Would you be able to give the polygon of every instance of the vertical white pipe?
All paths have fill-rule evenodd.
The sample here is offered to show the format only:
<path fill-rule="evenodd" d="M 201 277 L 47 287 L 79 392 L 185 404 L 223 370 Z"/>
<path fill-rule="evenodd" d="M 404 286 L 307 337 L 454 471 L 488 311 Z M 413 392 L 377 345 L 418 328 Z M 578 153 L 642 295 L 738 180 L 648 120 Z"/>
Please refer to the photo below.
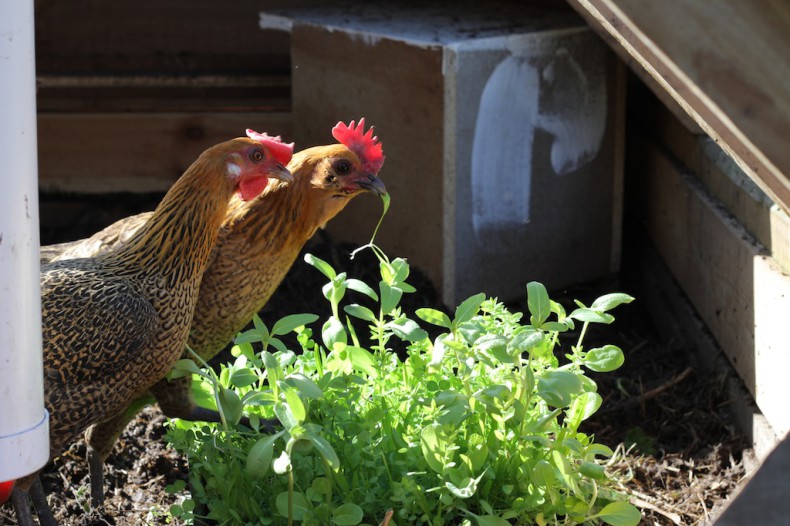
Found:
<path fill-rule="evenodd" d="M 36 471 L 46 463 L 49 452 L 48 429 L 48 414 L 44 408 L 39 270 L 35 59 L 34 48 L 34 0 L 0 0 L 0 481 L 13 480 Z"/>

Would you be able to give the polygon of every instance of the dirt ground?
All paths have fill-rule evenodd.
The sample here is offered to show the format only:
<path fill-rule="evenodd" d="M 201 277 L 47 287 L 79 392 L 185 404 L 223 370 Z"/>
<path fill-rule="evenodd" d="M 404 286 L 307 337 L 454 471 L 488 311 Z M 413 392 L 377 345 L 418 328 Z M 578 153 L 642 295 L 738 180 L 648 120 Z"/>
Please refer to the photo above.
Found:
<path fill-rule="evenodd" d="M 628 453 L 615 466 L 624 477 L 623 489 L 632 495 L 632 502 L 642 510 L 644 525 L 706 524 L 744 476 L 743 459 L 747 444 L 732 423 L 723 379 L 696 372 L 689 357 L 692 350 L 672 341 L 665 341 L 651 325 L 647 315 L 638 300 L 613 312 L 617 318 L 613 326 L 595 326 L 589 333 L 587 347 L 599 342 L 619 345 L 626 354 L 625 366 L 616 372 L 596 377 L 604 400 L 601 410 L 586 423 L 587 431 L 595 434 L 597 441 L 614 448 L 621 444 Z M 89 513 L 89 485 L 84 442 L 75 443 L 45 469 L 42 479 L 57 519 L 64 525 L 120 525 L 168 524 L 167 509 L 180 498 L 165 492 L 166 485 L 187 477 L 187 462 L 163 443 L 165 417 L 155 408 L 147 408 L 128 427 L 105 466 L 106 499 L 104 509 Z M 299 260 L 261 315 L 270 323 L 284 315 L 299 312 L 327 312 L 320 291 L 324 276 Z M 347 270 L 350 276 L 366 280 L 375 267 L 362 260 L 348 261 L 346 248 L 320 237 L 309 244 L 307 250 Z M 429 283 L 418 275 L 409 280 L 422 294 L 412 296 L 407 311 L 426 306 L 438 307 L 438 300 Z M 611 282 L 567 291 L 563 296 L 589 302 L 620 284 Z M 0 524 L 17 524 L 9 503 L 0 507 Z M 41 237 L 44 243 L 64 240 L 56 234 Z M 148 203 L 140 202 L 140 209 L 145 209 Z"/>

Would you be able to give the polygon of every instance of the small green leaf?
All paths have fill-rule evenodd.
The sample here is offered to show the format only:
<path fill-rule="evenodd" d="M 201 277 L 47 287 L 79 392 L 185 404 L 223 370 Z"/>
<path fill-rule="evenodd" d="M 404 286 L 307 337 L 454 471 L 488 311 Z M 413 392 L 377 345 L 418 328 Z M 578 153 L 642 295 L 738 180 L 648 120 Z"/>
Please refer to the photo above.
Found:
<path fill-rule="evenodd" d="M 488 453 L 489 451 L 484 438 L 480 435 L 476 434 L 472 434 L 469 438 L 467 445 L 467 449 L 466 456 L 469 460 L 472 472 L 477 472 L 482 469 L 488 457 Z"/>
<path fill-rule="evenodd" d="M 254 480 L 263 478 L 268 472 L 271 466 L 274 452 L 274 443 L 280 437 L 282 433 L 278 433 L 274 435 L 264 437 L 258 440 L 249 452 L 246 461 L 246 473 Z"/>
<path fill-rule="evenodd" d="M 551 455 L 552 460 L 560 475 L 560 478 L 565 484 L 575 495 L 580 496 L 582 495 L 575 473 L 568 459 L 559 450 L 552 450 Z"/>
<path fill-rule="evenodd" d="M 275 337 L 273 337 L 269 340 L 269 344 L 281 353 L 283 353 L 287 352 L 287 348 L 285 344 L 279 339 Z"/>
<path fill-rule="evenodd" d="M 285 429 L 289 430 L 295 427 L 299 423 L 297 419 L 291 410 L 287 403 L 281 402 L 277 402 L 274 407 L 274 411 L 275 415 L 280 421 Z"/>
<path fill-rule="evenodd" d="M 291 518 L 295 521 L 302 521 L 310 510 L 311 511 L 312 507 L 309 501 L 303 493 L 294 490 L 293 497 L 293 514 Z M 284 517 L 289 517 L 288 508 L 288 491 L 284 491 L 277 495 L 275 503 L 278 513 Z"/>
<path fill-rule="evenodd" d="M 394 310 L 398 305 L 401 299 L 403 292 L 399 287 L 389 284 L 384 281 L 379 282 L 380 289 L 381 305 L 381 309 L 384 314 L 388 314 Z"/>
<path fill-rule="evenodd" d="M 168 494 L 172 494 L 177 493 L 183 491 L 186 487 L 186 482 L 181 479 L 176 479 L 173 483 L 166 486 L 164 491 Z"/>
<path fill-rule="evenodd" d="M 214 392 L 214 384 L 209 380 L 203 377 L 193 377 L 191 388 L 192 394 L 196 403 L 201 407 L 202 407 L 217 411 L 216 400 Z"/>
<path fill-rule="evenodd" d="M 607 294 L 596 299 L 591 306 L 592 309 L 606 312 L 622 304 L 627 304 L 633 302 L 635 297 L 622 293 L 610 293 L 612 294 Z"/>
<path fill-rule="evenodd" d="M 428 337 L 428 333 L 420 327 L 417 323 L 410 319 L 405 317 L 401 317 L 387 323 L 384 327 L 388 328 L 400 338 L 405 341 L 414 342 L 420 342 Z"/>
<path fill-rule="evenodd" d="M 398 283 L 402 282 L 408 278 L 410 270 L 409 266 L 406 260 L 402 258 L 395 258 L 391 263 L 392 268 L 395 270 L 394 281 Z"/>
<path fill-rule="evenodd" d="M 452 334 L 446 333 L 437 337 L 434 342 L 431 355 L 431 359 L 429 363 L 430 366 L 435 367 L 440 366 L 444 358 L 447 349 L 444 342 L 449 339 L 452 339 Z"/>
<path fill-rule="evenodd" d="M 304 255 L 304 261 L 317 269 L 329 279 L 332 280 L 338 275 L 333 268 L 325 261 L 309 253 Z"/>
<path fill-rule="evenodd" d="M 331 495 L 332 491 L 332 482 L 328 478 L 324 477 L 317 477 L 312 480 L 311 486 L 311 490 L 320 495 L 324 496 Z"/>
<path fill-rule="evenodd" d="M 586 477 L 598 480 L 602 480 L 606 479 L 606 474 L 605 467 L 599 464 L 593 462 L 585 461 L 581 463 L 579 468 L 579 472 Z"/>
<path fill-rule="evenodd" d="M 295 314 L 283 317 L 275 323 L 271 330 L 272 335 L 284 335 L 293 331 L 297 328 L 315 322 L 318 318 L 317 314 L 303 313 L 301 314 Z"/>
<path fill-rule="evenodd" d="M 336 317 L 329 317 L 322 328 L 322 337 L 325 347 L 331 351 L 334 347 L 335 343 L 339 342 L 345 344 L 348 337 L 344 326 Z"/>
<path fill-rule="evenodd" d="M 568 371 L 560 370 L 547 370 L 538 377 L 537 383 L 538 387 L 537 391 L 539 396 L 545 400 L 548 405 L 555 407 L 566 407 L 572 402 L 574 398 L 582 389 L 582 384 L 577 375 Z"/>
<path fill-rule="evenodd" d="M 558 332 L 566 332 L 570 328 L 567 323 L 556 322 L 552 321 L 546 321 L 541 326 L 541 330 L 547 331 Z"/>
<path fill-rule="evenodd" d="M 575 319 L 583 322 L 609 324 L 614 321 L 614 317 L 607 313 L 591 309 L 592 308 L 578 308 L 569 315 L 569 318 Z"/>
<path fill-rule="evenodd" d="M 344 311 L 348 314 L 357 318 L 370 322 L 375 322 L 376 318 L 375 314 L 368 308 L 364 306 L 356 304 L 352 304 L 344 306 Z"/>
<path fill-rule="evenodd" d="M 364 294 L 369 297 L 375 301 L 378 301 L 378 296 L 374 290 L 369 286 L 365 283 L 359 280 L 355 279 L 347 279 L 345 283 L 348 288 L 357 292 Z"/>
<path fill-rule="evenodd" d="M 601 444 L 591 444 L 586 448 L 585 453 L 586 458 L 592 458 L 596 456 L 610 457 L 614 454 L 611 448 L 605 445 Z"/>
<path fill-rule="evenodd" d="M 272 354 L 267 351 L 263 351 L 261 354 L 261 358 L 268 377 L 268 383 L 271 385 L 283 379 L 284 374 L 281 366 L 278 360 Z"/>
<path fill-rule="evenodd" d="M 398 287 L 405 293 L 412 293 L 416 292 L 416 288 L 415 288 L 411 285 L 403 281 L 402 281 L 398 283 Z"/>
<path fill-rule="evenodd" d="M 335 470 L 339 469 L 340 464 L 340 460 L 337 454 L 329 442 L 323 437 L 319 435 L 311 435 L 313 434 L 303 437 L 313 443 L 316 449 L 329 464 L 331 468 Z"/>
<path fill-rule="evenodd" d="M 238 423 L 242 415 L 243 406 L 239 397 L 235 391 L 222 387 L 221 386 L 218 395 L 221 406 L 227 422 L 233 424 Z"/>
<path fill-rule="evenodd" d="M 533 481 L 538 487 L 545 488 L 550 488 L 556 483 L 556 472 L 549 462 L 543 459 L 537 461 L 531 471 L 531 476 Z"/>
<path fill-rule="evenodd" d="M 303 395 L 308 398 L 315 399 L 319 399 L 323 397 L 323 392 L 313 380 L 301 373 L 292 373 L 285 379 L 285 383 L 297 389 Z"/>
<path fill-rule="evenodd" d="M 617 369 L 623 365 L 624 361 L 624 356 L 622 350 L 616 346 L 612 345 L 606 345 L 603 347 L 591 349 L 586 355 L 583 362 L 586 367 L 596 372 L 609 372 Z"/>
<path fill-rule="evenodd" d="M 468 298 L 457 307 L 455 311 L 455 317 L 451 324 L 456 327 L 472 319 L 478 311 L 482 303 L 485 299 L 485 293 L 479 293 Z"/>
<path fill-rule="evenodd" d="M 503 336 L 489 333 L 482 336 L 473 344 L 477 351 L 501 363 L 514 363 L 514 358 L 508 354 L 508 340 Z"/>
<path fill-rule="evenodd" d="M 565 421 L 574 431 L 585 420 L 594 414 L 600 407 L 602 403 L 602 398 L 598 393 L 592 392 L 585 392 L 580 395 L 572 402 L 570 407 L 567 412 L 567 416 Z"/>
<path fill-rule="evenodd" d="M 421 433 L 420 445 L 423 455 L 430 468 L 437 473 L 442 474 L 444 470 L 444 456 L 443 452 L 445 448 L 444 439 L 440 434 L 438 426 L 434 425 L 424 427 Z"/>
<path fill-rule="evenodd" d="M 346 503 L 336 507 L 332 514 L 332 522 L 338 526 L 355 526 L 361 522 L 363 518 L 363 510 L 355 504 L 351 503 Z"/>
<path fill-rule="evenodd" d="M 265 391 L 248 391 L 242 398 L 243 405 L 262 406 L 269 406 L 274 404 L 274 398 L 273 393 L 269 390 Z"/>
<path fill-rule="evenodd" d="M 256 373 L 251 368 L 243 367 L 245 368 L 236 369 L 231 372 L 230 379 L 230 383 L 234 386 L 240 388 L 246 387 L 251 385 L 258 381 L 259 379 Z"/>
<path fill-rule="evenodd" d="M 303 423 L 306 417 L 306 409 L 297 391 L 291 388 L 285 390 L 285 395 L 288 406 L 294 418 L 296 419 L 297 423 Z"/>
<path fill-rule="evenodd" d="M 378 374 L 376 367 L 376 361 L 373 355 L 367 350 L 363 348 L 354 346 L 348 346 L 346 348 L 353 367 L 358 371 L 360 371 L 372 377 L 376 377 Z"/>
<path fill-rule="evenodd" d="M 494 515 L 476 515 L 474 516 L 478 526 L 511 526 L 511 522 L 508 521 L 498 516 Z"/>
<path fill-rule="evenodd" d="M 383 281 L 389 284 L 393 284 L 394 280 L 395 269 L 388 262 L 384 261 L 380 261 L 380 274 Z"/>
<path fill-rule="evenodd" d="M 641 514 L 637 508 L 629 503 L 625 502 L 612 502 L 604 507 L 600 512 L 591 518 L 598 518 L 612 526 L 637 526 L 641 520 Z"/>
<path fill-rule="evenodd" d="M 239 344 L 256 343 L 261 342 L 265 339 L 258 330 L 253 328 L 243 332 L 239 333 L 234 340 L 234 344 Z"/>
<path fill-rule="evenodd" d="M 181 359 L 176 362 L 171 373 L 170 378 L 177 378 L 194 374 L 202 376 L 207 376 L 205 372 L 201 371 L 195 363 L 195 362 L 190 359 Z"/>
<path fill-rule="evenodd" d="M 508 353 L 514 357 L 519 356 L 526 352 L 530 352 L 533 348 L 542 343 L 544 335 L 541 331 L 535 330 L 523 330 L 514 335 L 508 345 Z"/>
<path fill-rule="evenodd" d="M 530 322 L 534 328 L 539 328 L 547 320 L 551 312 L 551 307 L 548 294 L 544 285 L 534 281 L 527 284 L 528 308 L 531 315 Z"/>
<path fill-rule="evenodd" d="M 262 336 L 265 340 L 269 334 L 268 329 L 261 319 L 258 314 L 254 314 L 252 318 L 253 323 L 254 327 Z"/>
<path fill-rule="evenodd" d="M 446 328 L 451 328 L 451 321 L 448 315 L 438 310 L 430 308 L 419 308 L 415 313 L 419 318 L 428 323 Z"/>

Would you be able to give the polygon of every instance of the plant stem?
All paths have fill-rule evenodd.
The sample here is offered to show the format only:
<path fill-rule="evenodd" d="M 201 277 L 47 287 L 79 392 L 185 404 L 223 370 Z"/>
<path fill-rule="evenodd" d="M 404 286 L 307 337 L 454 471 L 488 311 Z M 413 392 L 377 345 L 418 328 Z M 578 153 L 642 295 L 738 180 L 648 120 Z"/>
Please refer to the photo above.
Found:
<path fill-rule="evenodd" d="M 577 349 L 581 349 L 582 347 L 582 342 L 589 324 L 589 322 L 584 322 L 583 326 L 581 331 L 576 345 Z"/>
<path fill-rule="evenodd" d="M 288 526 L 293 526 L 293 502 L 294 484 L 294 480 L 293 469 L 291 468 L 288 473 Z"/>
<path fill-rule="evenodd" d="M 187 344 L 185 344 L 187 351 L 201 364 L 203 368 L 207 370 L 211 376 L 215 401 L 220 418 L 223 430 L 228 431 L 228 426 L 227 421 L 223 410 L 219 394 L 221 386 L 217 377 L 213 370 L 206 361 Z"/>

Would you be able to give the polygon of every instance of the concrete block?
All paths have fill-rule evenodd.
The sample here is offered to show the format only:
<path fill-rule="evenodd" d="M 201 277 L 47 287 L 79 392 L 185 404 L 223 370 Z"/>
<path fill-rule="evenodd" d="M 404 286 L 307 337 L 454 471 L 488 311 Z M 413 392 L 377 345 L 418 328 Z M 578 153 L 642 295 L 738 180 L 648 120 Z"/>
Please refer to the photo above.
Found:
<path fill-rule="evenodd" d="M 352 10 L 322 9 L 261 15 L 261 27 L 283 27 L 283 17 L 291 17 L 294 138 L 299 148 L 327 142 L 333 124 L 362 116 L 375 125 L 387 158 L 381 174 L 392 196 L 392 205 L 377 242 L 391 255 L 404 257 L 427 272 L 450 306 L 481 290 L 504 300 L 523 298 L 526 281 L 540 280 L 553 290 L 600 277 L 618 270 L 621 218 L 623 97 L 620 66 L 604 44 L 571 11 L 524 6 L 473 8 L 456 6 L 435 10 L 429 8 L 359 7 Z M 375 199 L 357 199 L 328 227 L 338 238 L 367 242 L 382 208 Z"/>

